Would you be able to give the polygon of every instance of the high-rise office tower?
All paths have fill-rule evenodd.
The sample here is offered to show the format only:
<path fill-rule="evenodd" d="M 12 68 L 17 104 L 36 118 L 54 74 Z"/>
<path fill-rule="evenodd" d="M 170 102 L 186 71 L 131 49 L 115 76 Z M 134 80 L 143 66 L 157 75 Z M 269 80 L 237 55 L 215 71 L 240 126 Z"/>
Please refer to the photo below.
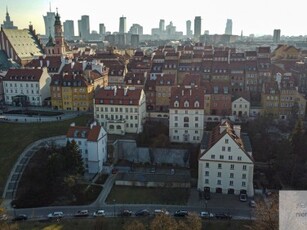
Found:
<path fill-rule="evenodd" d="M 73 38 L 74 34 L 74 21 L 72 20 L 67 20 L 63 23 L 64 31 L 64 38 L 67 40 L 71 40 Z"/>
<path fill-rule="evenodd" d="M 165 20 L 164 19 L 160 19 L 159 26 L 159 28 L 160 32 L 165 31 Z"/>
<path fill-rule="evenodd" d="M 122 16 L 123 17 L 120 17 L 119 32 L 121 34 L 127 33 L 126 32 L 126 17 Z"/>
<path fill-rule="evenodd" d="M 274 29 L 273 36 L 273 42 L 275 43 L 279 43 L 280 42 L 280 38 L 281 30 L 279 29 Z"/>
<path fill-rule="evenodd" d="M 6 8 L 6 19 L 1 26 L 3 29 L 18 29 L 16 25 L 15 27 L 13 24 L 13 21 L 10 20 L 10 17 L 8 12 L 8 8 Z"/>
<path fill-rule="evenodd" d="M 102 23 L 100 24 L 99 25 L 99 34 L 101 35 L 105 35 L 106 33 L 106 28 L 104 24 Z"/>
<path fill-rule="evenodd" d="M 133 24 L 130 28 L 129 33 L 132 34 L 143 35 L 143 27 L 138 24 Z"/>
<path fill-rule="evenodd" d="M 45 25 L 45 33 L 46 37 L 49 37 L 51 35 L 53 38 L 54 36 L 54 30 L 55 16 L 55 12 L 51 12 L 51 5 L 48 13 L 47 11 L 47 15 L 43 16 Z"/>
<path fill-rule="evenodd" d="M 90 32 L 90 27 L 89 16 L 87 15 L 82 15 L 81 18 L 81 20 L 78 20 L 78 25 L 79 35 L 83 40 L 87 40 L 89 36 Z"/>
<path fill-rule="evenodd" d="M 225 30 L 225 34 L 228 35 L 232 35 L 232 20 L 231 19 L 227 19 Z"/>
<path fill-rule="evenodd" d="M 199 39 L 199 36 L 200 38 L 202 28 L 201 23 L 201 16 L 196 16 L 194 20 L 194 38 Z"/>
<path fill-rule="evenodd" d="M 189 20 L 187 21 L 186 22 L 186 35 L 190 37 L 192 36 L 191 23 L 191 21 Z"/>

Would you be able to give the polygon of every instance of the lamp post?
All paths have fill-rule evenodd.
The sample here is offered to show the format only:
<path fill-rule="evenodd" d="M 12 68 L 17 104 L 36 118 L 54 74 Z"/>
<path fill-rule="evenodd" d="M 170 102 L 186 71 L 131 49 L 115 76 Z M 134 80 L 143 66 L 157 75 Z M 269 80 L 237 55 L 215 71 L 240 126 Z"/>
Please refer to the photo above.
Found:
<path fill-rule="evenodd" d="M 115 204 L 116 200 L 114 198 L 113 200 L 113 215 L 115 218 Z"/>

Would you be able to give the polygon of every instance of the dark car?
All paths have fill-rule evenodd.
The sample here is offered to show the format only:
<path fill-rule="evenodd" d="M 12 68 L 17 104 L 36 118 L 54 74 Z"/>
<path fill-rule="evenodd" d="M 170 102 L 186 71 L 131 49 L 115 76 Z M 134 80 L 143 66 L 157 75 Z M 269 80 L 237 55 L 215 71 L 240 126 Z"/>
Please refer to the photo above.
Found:
<path fill-rule="evenodd" d="M 122 210 L 119 215 L 120 216 L 129 217 L 127 216 L 132 216 L 132 211 L 130 210 L 124 209 L 126 210 Z"/>
<path fill-rule="evenodd" d="M 230 214 L 226 213 L 219 213 L 215 214 L 215 217 L 218 219 L 228 219 L 228 220 L 232 219 L 232 216 Z"/>
<path fill-rule="evenodd" d="M 184 217 L 188 216 L 188 211 L 186 210 L 179 210 L 175 212 L 174 215 L 176 217 Z"/>
<path fill-rule="evenodd" d="M 11 220 L 13 221 L 23 221 L 28 219 L 27 215 L 23 214 L 20 214 L 18 215 Z"/>
<path fill-rule="evenodd" d="M 150 214 L 150 213 L 147 209 L 143 209 L 141 210 L 140 210 L 136 212 L 135 211 L 135 216 L 149 216 Z"/>

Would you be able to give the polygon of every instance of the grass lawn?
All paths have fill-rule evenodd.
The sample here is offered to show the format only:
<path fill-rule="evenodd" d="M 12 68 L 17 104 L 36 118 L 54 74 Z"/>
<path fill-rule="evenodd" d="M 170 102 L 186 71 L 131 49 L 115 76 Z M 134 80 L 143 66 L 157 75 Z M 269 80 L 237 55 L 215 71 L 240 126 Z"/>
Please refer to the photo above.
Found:
<path fill-rule="evenodd" d="M 19 223 L 19 229 L 26 230 L 76 230 L 92 229 L 115 230 L 122 230 L 124 225 L 130 222 L 136 218 L 127 218 L 101 218 L 100 220 L 96 219 L 69 219 L 63 220 L 59 223 L 52 222 L 52 223 L 27 222 Z M 247 226 L 251 225 L 251 221 L 245 221 L 233 220 L 229 222 L 227 221 L 202 221 L 202 229 L 209 230 L 248 230 Z M 138 218 L 137 220 L 144 223 L 145 226 L 149 226 L 150 222 L 151 222 L 152 218 Z M 15 229 L 14 227 L 10 229 Z"/>
<path fill-rule="evenodd" d="M 187 202 L 189 197 L 190 191 L 189 189 L 177 188 L 160 188 L 162 187 L 156 188 L 137 187 L 125 186 L 113 186 L 112 190 L 106 200 L 107 203 L 112 204 L 115 199 L 117 203 L 126 204 L 162 204 L 185 205 Z"/>
<path fill-rule="evenodd" d="M 107 179 L 109 175 L 110 174 L 101 174 L 97 180 L 94 182 L 97 184 L 104 184 Z"/>
<path fill-rule="evenodd" d="M 85 125 L 92 115 L 84 115 L 72 119 L 63 121 L 46 123 L 42 123 L 36 124 L 37 123 L 26 124 L 0 123 L 0 188 L 0 194 L 2 195 L 7 178 L 14 164 L 21 153 L 28 145 L 37 140 L 44 138 L 60 135 L 65 135 L 70 124 L 74 121 L 78 125 Z"/>

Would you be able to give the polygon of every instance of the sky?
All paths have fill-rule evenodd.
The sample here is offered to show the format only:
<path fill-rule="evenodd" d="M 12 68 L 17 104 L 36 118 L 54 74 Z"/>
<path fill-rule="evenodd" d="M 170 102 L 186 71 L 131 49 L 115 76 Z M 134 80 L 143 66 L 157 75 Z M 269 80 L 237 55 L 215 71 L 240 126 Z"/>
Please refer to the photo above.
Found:
<path fill-rule="evenodd" d="M 7 5 L 11 19 L 19 29 L 27 28 L 30 21 L 37 33 L 44 34 L 45 32 L 43 16 L 49 11 L 51 3 L 51 11 L 56 13 L 56 7 L 61 18 L 62 23 L 66 20 L 74 20 L 75 35 L 78 34 L 77 20 L 81 19 L 81 15 L 89 15 L 90 19 L 90 31 L 95 30 L 99 32 L 99 23 L 104 23 L 107 31 L 116 32 L 119 30 L 119 18 L 122 16 L 126 17 L 127 27 L 127 32 L 132 24 L 140 24 L 143 28 L 144 34 L 150 34 L 152 28 L 158 28 L 160 19 L 164 19 L 167 26 L 171 21 L 178 31 L 182 31 L 186 35 L 186 21 L 191 19 L 193 31 L 194 27 L 194 20 L 195 16 L 201 16 L 202 20 L 202 32 L 208 29 L 210 34 L 224 34 L 227 19 L 232 19 L 233 25 L 233 35 L 240 35 L 242 30 L 244 37 L 253 34 L 257 36 L 264 35 L 272 35 L 274 29 L 281 29 L 281 35 L 292 36 L 307 35 L 307 26 L 305 26 L 306 16 L 306 0 L 279 1 L 275 0 L 256 0 L 252 1 L 248 0 L 190 0 L 186 1 L 178 0 L 155 0 L 151 1 L 137 0 L 88 0 L 84 1 L 76 0 L 1 0 L 0 9 L 0 17 L 1 25 L 5 18 Z"/>

